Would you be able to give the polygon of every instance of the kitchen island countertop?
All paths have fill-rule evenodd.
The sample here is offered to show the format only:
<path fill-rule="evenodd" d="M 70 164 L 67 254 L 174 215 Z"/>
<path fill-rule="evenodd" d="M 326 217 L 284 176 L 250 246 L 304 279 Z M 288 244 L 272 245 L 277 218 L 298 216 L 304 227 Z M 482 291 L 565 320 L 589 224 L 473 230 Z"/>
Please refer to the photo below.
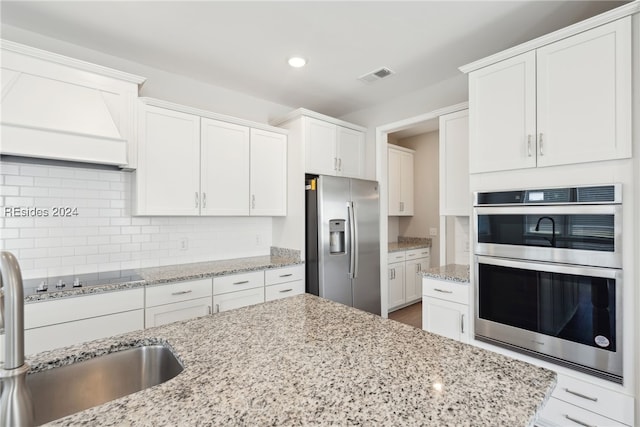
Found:
<path fill-rule="evenodd" d="M 305 294 L 261 304 L 34 355 L 28 361 L 36 371 L 144 344 L 161 343 L 170 346 L 184 365 L 184 371 L 165 383 L 53 422 L 58 425 L 375 425 L 502 426 L 532 426 L 536 413 L 550 395 L 556 380 L 554 372 L 355 309 L 310 295 Z"/>

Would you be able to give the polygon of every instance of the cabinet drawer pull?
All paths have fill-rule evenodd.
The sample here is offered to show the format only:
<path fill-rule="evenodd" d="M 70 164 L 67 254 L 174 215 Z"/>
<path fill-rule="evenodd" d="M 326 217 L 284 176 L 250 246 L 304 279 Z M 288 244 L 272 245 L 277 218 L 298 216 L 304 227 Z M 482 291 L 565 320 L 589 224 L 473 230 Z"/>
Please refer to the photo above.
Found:
<path fill-rule="evenodd" d="M 195 207 L 198 208 L 199 206 L 199 193 L 197 192 L 195 192 Z"/>
<path fill-rule="evenodd" d="M 450 291 L 437 288 L 434 288 L 434 292 L 435 291 L 443 293 L 452 294 L 453 292 L 454 291 Z"/>
<path fill-rule="evenodd" d="M 596 427 L 595 425 L 591 424 L 589 424 L 580 420 L 574 418 L 566 414 L 565 413 L 565 418 L 577 424 L 587 427 Z"/>
<path fill-rule="evenodd" d="M 285 293 L 290 292 L 294 289 L 290 288 L 288 289 L 278 291 L 281 293 Z"/>
<path fill-rule="evenodd" d="M 540 156 L 544 156 L 543 145 L 543 135 L 541 132 L 539 135 L 539 152 Z"/>
<path fill-rule="evenodd" d="M 281 275 L 278 277 L 289 277 L 293 275 L 294 274 L 291 273 L 287 274 Z"/>
<path fill-rule="evenodd" d="M 212 314 L 212 306 L 207 306 L 209 316 L 210 315 Z"/>
<path fill-rule="evenodd" d="M 461 332 L 463 335 L 465 331 L 464 330 L 464 316 L 466 315 L 462 314 L 461 316 L 461 320 L 460 324 L 461 328 Z"/>
<path fill-rule="evenodd" d="M 203 192 L 202 197 L 202 207 L 205 208 L 206 208 L 206 194 L 207 193 Z"/>
<path fill-rule="evenodd" d="M 219 313 L 220 311 L 220 309 L 219 304 L 215 304 L 215 313 Z"/>
<path fill-rule="evenodd" d="M 598 400 L 598 398 L 588 396 L 578 392 L 573 391 L 567 388 L 565 388 L 565 390 L 566 392 L 579 397 L 585 399 L 595 402 L 599 401 Z"/>
<path fill-rule="evenodd" d="M 243 280 L 245 281 L 235 282 L 234 281 L 233 285 L 238 285 L 250 283 L 249 282 L 248 280 Z"/>
<path fill-rule="evenodd" d="M 530 133 L 527 138 L 527 153 L 528 157 L 530 157 L 532 156 L 531 147 L 531 142 L 532 136 Z"/>
<path fill-rule="evenodd" d="M 175 295 L 174 296 L 187 294 L 192 292 L 192 290 L 185 290 L 183 291 L 179 291 L 171 293 L 171 295 Z"/>
<path fill-rule="evenodd" d="M 338 160 L 338 171 L 342 171 L 341 167 L 342 165 L 342 160 L 340 157 Z"/>

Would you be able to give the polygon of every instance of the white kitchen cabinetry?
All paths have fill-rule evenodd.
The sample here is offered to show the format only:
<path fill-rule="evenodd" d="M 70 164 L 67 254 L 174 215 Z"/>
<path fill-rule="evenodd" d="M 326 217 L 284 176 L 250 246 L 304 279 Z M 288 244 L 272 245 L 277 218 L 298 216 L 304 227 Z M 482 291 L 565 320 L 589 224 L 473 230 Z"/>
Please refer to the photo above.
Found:
<path fill-rule="evenodd" d="M 287 206 L 287 139 L 286 135 L 261 130 L 251 129 L 250 181 L 250 214 L 257 216 L 286 216 Z"/>
<path fill-rule="evenodd" d="M 409 149 L 389 144 L 388 149 L 388 216 L 410 216 L 414 214 L 414 196 L 413 192 L 414 188 L 414 150 Z"/>
<path fill-rule="evenodd" d="M 423 288 L 422 311 L 422 328 L 427 331 L 466 343 L 469 342 L 469 317 L 468 313 L 469 295 L 469 285 L 428 277 L 424 277 L 422 283 Z"/>
<path fill-rule="evenodd" d="M 137 211 L 138 215 L 200 215 L 200 117 L 194 115 L 150 105 L 142 105 L 140 113 L 138 168 L 136 172 L 136 190 Z"/>
<path fill-rule="evenodd" d="M 538 417 L 537 426 L 554 426 L 558 425 L 567 426 L 593 425 L 612 426 L 632 426 L 634 422 L 634 402 L 633 397 L 594 385 L 563 374 L 558 374 L 558 380 L 551 397 Z"/>
<path fill-rule="evenodd" d="M 202 194 L 202 205 L 201 214 L 206 215 L 248 215 L 249 207 L 247 198 L 250 191 L 250 128 L 234 124 L 206 118 L 201 118 L 201 158 L 200 162 Z"/>
<path fill-rule="evenodd" d="M 264 271 L 258 271 L 256 272 L 245 273 L 216 277 L 213 280 L 213 296 L 214 312 L 221 312 L 249 305 L 260 303 L 265 301 L 264 286 Z"/>
<path fill-rule="evenodd" d="M 304 117 L 305 133 L 306 172 L 327 175 L 351 177 L 359 178 L 363 176 L 364 160 L 364 132 L 348 128 L 322 120 L 310 117 Z"/>
<path fill-rule="evenodd" d="M 180 282 L 175 282 L 164 285 L 149 286 L 146 290 L 145 301 L 145 328 L 151 327 L 211 314 L 212 310 L 212 279 L 204 279 Z"/>
<path fill-rule="evenodd" d="M 2 115 L 0 119 L 2 130 L 1 154 L 111 165 L 129 168 L 136 168 L 135 131 L 135 103 L 138 93 L 138 86 L 145 82 L 144 78 L 4 40 L 2 42 Z"/>
<path fill-rule="evenodd" d="M 144 328 L 144 288 L 131 289 L 133 290 L 120 291 L 25 304 L 24 316 L 25 328 L 25 354 L 30 354 L 124 333 Z"/>
<path fill-rule="evenodd" d="M 305 173 L 356 178 L 364 178 L 365 142 L 365 128 L 327 116 L 305 109 L 299 109 L 272 123 L 277 126 L 281 126 L 291 129 L 301 129 L 299 135 L 300 141 L 296 142 L 304 146 Z"/>
<path fill-rule="evenodd" d="M 140 103 L 139 140 L 139 160 L 136 175 L 136 214 L 140 215 L 227 216 L 286 216 L 287 186 L 287 131 L 234 119 L 241 124 L 234 123 L 232 118 L 156 100 L 145 99 Z"/>
<path fill-rule="evenodd" d="M 627 17 L 597 27 L 474 71 L 469 74 L 470 105 L 470 172 L 475 173 L 548 166 L 627 158 L 631 156 L 631 17 Z"/>
<path fill-rule="evenodd" d="M 439 203 L 440 215 L 465 216 L 470 215 L 472 203 L 469 186 L 469 132 L 468 111 L 466 109 L 439 117 Z"/>
<path fill-rule="evenodd" d="M 388 258 L 388 302 L 389 310 L 394 310 L 416 302 L 420 300 L 422 287 L 420 272 L 430 267 L 430 248 L 416 249 L 389 253 Z"/>
<path fill-rule="evenodd" d="M 303 264 L 294 266 L 270 270 L 265 270 L 265 300 L 270 301 L 295 295 L 301 294 L 305 292 L 305 281 L 304 283 L 305 269 Z"/>

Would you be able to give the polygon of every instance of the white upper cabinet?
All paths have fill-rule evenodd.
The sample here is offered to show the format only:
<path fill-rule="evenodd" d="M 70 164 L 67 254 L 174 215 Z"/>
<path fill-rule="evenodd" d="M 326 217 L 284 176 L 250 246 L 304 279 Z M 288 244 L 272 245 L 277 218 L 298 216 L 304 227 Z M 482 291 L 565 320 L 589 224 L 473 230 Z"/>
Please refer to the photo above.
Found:
<path fill-rule="evenodd" d="M 201 128 L 201 163 L 202 205 L 201 214 L 206 215 L 249 215 L 249 201 L 247 197 L 249 193 L 250 165 L 250 128 L 230 123 L 223 122 L 202 117 Z"/>
<path fill-rule="evenodd" d="M 337 171 L 336 134 L 336 125 L 312 118 L 305 117 L 304 121 L 305 125 L 305 148 L 306 166 L 305 171 L 309 173 L 314 173 L 324 175 L 335 175 Z"/>
<path fill-rule="evenodd" d="M 408 149 L 393 145 L 388 145 L 388 216 L 410 216 L 414 214 L 414 150 Z"/>
<path fill-rule="evenodd" d="M 468 109 L 445 115 L 439 117 L 439 194 L 440 215 L 468 216 L 471 212 L 471 199 L 469 185 L 469 136 Z"/>
<path fill-rule="evenodd" d="M 1 154 L 112 165 L 135 169 L 135 103 L 138 93 L 138 86 L 146 80 L 140 77 L 8 41 L 2 39 L 2 114 L 0 119 L 2 132 Z"/>
<path fill-rule="evenodd" d="M 305 173 L 356 178 L 364 178 L 365 160 L 365 128 L 355 125 L 305 109 L 299 109 L 272 123 L 290 129 L 300 129 L 290 136 L 300 140 L 299 144 L 304 147 Z"/>
<path fill-rule="evenodd" d="M 364 176 L 364 163 L 365 141 L 363 132 L 340 126 L 337 126 L 337 143 L 338 175 L 347 177 L 360 178 Z"/>
<path fill-rule="evenodd" d="M 474 71 L 469 74 L 470 102 L 470 172 L 474 173 L 559 165 L 626 158 L 631 156 L 631 17 L 625 17 Z"/>
<path fill-rule="evenodd" d="M 287 139 L 286 135 L 251 128 L 250 185 L 251 191 L 250 214 L 257 216 L 286 216 L 287 204 Z"/>
<path fill-rule="evenodd" d="M 139 151 L 138 168 L 136 172 L 136 209 L 138 215 L 199 215 L 200 211 L 200 117 L 194 115 L 143 104 L 140 111 L 139 134 Z"/>
<path fill-rule="evenodd" d="M 576 35 L 541 48 L 537 50 L 537 106 L 538 166 L 547 166 L 631 157 L 631 16 Z"/>
<path fill-rule="evenodd" d="M 274 131 L 231 122 L 232 118 L 156 100 L 145 98 L 140 102 L 139 123 L 139 162 L 136 174 L 135 211 L 137 215 L 159 215 L 246 216 L 250 215 L 271 216 L 286 215 L 287 187 L 287 131 L 266 126 Z"/>

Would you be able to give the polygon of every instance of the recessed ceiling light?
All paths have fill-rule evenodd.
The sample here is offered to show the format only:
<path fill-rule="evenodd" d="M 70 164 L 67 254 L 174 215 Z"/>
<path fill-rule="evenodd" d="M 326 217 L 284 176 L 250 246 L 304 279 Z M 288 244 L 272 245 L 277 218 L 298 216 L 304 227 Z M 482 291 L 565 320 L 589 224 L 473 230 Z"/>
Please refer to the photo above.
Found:
<path fill-rule="evenodd" d="M 290 57 L 288 61 L 289 65 L 295 68 L 299 68 L 305 66 L 307 61 L 304 58 L 300 57 Z"/>

